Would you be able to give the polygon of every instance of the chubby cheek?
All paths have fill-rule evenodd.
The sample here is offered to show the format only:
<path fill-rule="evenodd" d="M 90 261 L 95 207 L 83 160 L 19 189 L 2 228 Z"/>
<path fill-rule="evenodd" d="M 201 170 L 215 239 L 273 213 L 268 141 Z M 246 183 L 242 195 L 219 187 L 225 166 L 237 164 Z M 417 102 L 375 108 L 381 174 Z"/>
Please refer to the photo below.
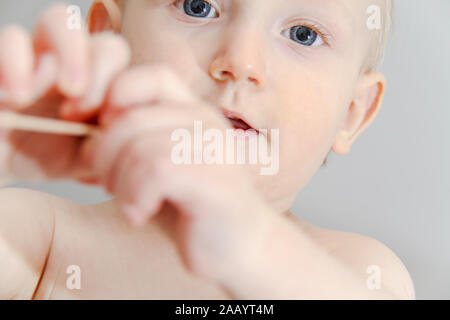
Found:
<path fill-rule="evenodd" d="M 176 25 L 172 20 L 168 14 L 168 9 L 163 6 L 151 6 L 142 8 L 131 4 L 126 12 L 122 29 L 122 35 L 129 41 L 132 52 L 132 64 L 136 65 L 143 64 L 165 64 L 171 67 L 181 75 L 191 75 L 194 69 L 195 60 L 188 45 L 188 39 L 176 29 Z"/>
<path fill-rule="evenodd" d="M 164 17 L 161 12 L 162 8 L 153 8 L 150 10 L 139 10 L 142 12 L 136 12 L 138 8 L 131 6 L 126 12 L 122 29 L 122 35 L 129 41 L 132 52 L 132 63 L 134 64 L 171 62 L 175 60 L 175 55 L 183 50 L 179 46 L 183 46 L 170 30 L 170 26 L 162 21 Z M 173 49 L 178 46 L 178 50 Z"/>
<path fill-rule="evenodd" d="M 208 56 L 211 50 L 207 50 L 204 39 L 196 39 L 195 33 L 195 29 L 188 29 L 182 26 L 172 17 L 169 9 L 164 7 L 154 7 L 147 10 L 136 8 L 138 12 L 133 13 L 133 5 L 129 4 L 131 8 L 127 12 L 122 29 L 122 35 L 127 38 L 130 44 L 132 52 L 132 65 L 150 64 L 154 64 L 158 65 L 163 64 L 174 70 L 177 74 L 196 95 L 204 98 L 209 97 L 210 93 L 214 91 L 214 86 L 206 72 L 209 67 L 204 63 L 210 60 Z"/>
<path fill-rule="evenodd" d="M 272 115 L 272 128 L 279 128 L 279 141 L 280 167 L 279 174 L 271 179 L 272 184 L 282 185 L 284 189 L 278 191 L 287 195 L 290 193 L 294 194 L 307 184 L 321 166 L 334 141 L 343 113 L 351 95 L 349 94 L 351 86 L 345 84 L 352 81 L 343 78 L 341 73 L 330 66 L 322 68 L 314 68 L 314 72 L 293 69 L 291 64 L 291 70 L 284 69 L 275 79 L 280 79 L 275 85 L 273 105 L 278 105 L 277 110 Z"/>

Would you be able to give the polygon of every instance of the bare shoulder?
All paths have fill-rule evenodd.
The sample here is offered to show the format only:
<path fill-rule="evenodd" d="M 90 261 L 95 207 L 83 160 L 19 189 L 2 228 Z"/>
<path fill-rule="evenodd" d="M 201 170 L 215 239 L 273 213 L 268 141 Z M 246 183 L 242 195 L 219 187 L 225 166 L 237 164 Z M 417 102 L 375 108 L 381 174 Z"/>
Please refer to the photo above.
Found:
<path fill-rule="evenodd" d="M 5 228 L 0 228 L 2 235 L 9 233 L 15 234 L 16 228 L 27 229 L 34 229 L 39 228 L 43 231 L 48 230 L 47 226 L 51 224 L 53 213 L 51 202 L 51 196 L 47 194 L 29 189 L 13 188 L 0 188 L 0 218 L 4 227 Z"/>
<path fill-rule="evenodd" d="M 67 201 L 45 193 L 27 189 L 11 188 L 1 188 L 0 193 L 0 257 L 0 284 L 0 298 L 10 298 L 27 299 L 32 298 L 45 266 L 48 253 L 51 248 L 54 229 L 54 220 L 55 208 L 63 204 Z"/>
<path fill-rule="evenodd" d="M 30 189 L 22 188 L 0 188 L 0 197 L 1 209 L 15 209 L 26 208 L 31 207 L 35 209 L 45 209 L 46 212 L 50 205 L 51 206 L 55 204 L 71 204 L 71 202 L 53 195 L 43 192 Z"/>
<path fill-rule="evenodd" d="M 49 225 L 49 221 L 54 219 L 55 212 L 64 212 L 76 210 L 82 207 L 81 205 L 67 200 L 51 194 L 35 190 L 22 188 L 0 188 L 0 218 L 4 221 L 7 219 L 22 223 L 31 227 L 33 224 L 42 224 Z"/>
<path fill-rule="evenodd" d="M 413 282 L 407 269 L 402 261 L 387 245 L 376 239 L 356 233 L 328 229 L 319 227 L 311 224 L 303 220 L 296 218 L 296 223 L 317 243 L 323 247 L 331 254 L 346 264 L 350 265 L 367 278 L 375 272 L 379 272 L 382 286 L 389 288 L 391 292 L 401 299 L 415 299 L 415 292 Z"/>

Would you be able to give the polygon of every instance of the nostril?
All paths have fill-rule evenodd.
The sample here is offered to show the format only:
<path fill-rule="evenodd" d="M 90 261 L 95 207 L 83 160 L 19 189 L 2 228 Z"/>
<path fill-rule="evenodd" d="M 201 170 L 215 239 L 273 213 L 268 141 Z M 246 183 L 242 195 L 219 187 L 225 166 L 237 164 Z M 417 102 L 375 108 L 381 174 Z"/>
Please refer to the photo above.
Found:
<path fill-rule="evenodd" d="M 257 86 L 259 85 L 259 83 L 258 79 L 251 77 L 249 77 L 248 80 L 250 82 Z"/>
<path fill-rule="evenodd" d="M 222 79 L 226 79 L 229 78 L 233 79 L 233 74 L 231 72 L 227 71 L 221 71 L 221 73 L 220 74 Z"/>

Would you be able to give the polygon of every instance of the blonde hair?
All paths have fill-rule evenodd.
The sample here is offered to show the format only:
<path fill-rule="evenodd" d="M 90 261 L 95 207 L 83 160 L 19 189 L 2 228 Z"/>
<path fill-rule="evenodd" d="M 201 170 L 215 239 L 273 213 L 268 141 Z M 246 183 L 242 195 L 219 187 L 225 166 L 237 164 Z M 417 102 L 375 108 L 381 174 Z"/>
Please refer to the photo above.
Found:
<path fill-rule="evenodd" d="M 383 0 L 384 13 L 381 30 L 377 32 L 377 35 L 373 45 L 370 49 L 371 53 L 368 58 L 369 58 L 368 63 L 365 71 L 375 71 L 379 70 L 384 60 L 385 55 L 388 42 L 390 37 L 393 24 L 394 0 Z"/>

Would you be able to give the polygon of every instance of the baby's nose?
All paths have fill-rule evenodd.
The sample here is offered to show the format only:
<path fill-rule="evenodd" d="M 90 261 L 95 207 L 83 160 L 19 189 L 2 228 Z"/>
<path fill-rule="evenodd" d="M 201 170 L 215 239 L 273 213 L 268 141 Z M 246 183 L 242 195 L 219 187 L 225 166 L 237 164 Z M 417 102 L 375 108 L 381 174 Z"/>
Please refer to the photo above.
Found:
<path fill-rule="evenodd" d="M 265 87 L 266 81 L 266 69 L 265 62 L 262 55 L 262 47 L 251 41 L 248 43 L 248 37 L 240 36 L 235 36 L 232 41 L 225 41 L 225 50 L 222 50 L 212 62 L 209 69 L 210 76 L 219 81 L 223 81 L 246 82 L 254 85 L 258 88 L 262 88 Z"/>

